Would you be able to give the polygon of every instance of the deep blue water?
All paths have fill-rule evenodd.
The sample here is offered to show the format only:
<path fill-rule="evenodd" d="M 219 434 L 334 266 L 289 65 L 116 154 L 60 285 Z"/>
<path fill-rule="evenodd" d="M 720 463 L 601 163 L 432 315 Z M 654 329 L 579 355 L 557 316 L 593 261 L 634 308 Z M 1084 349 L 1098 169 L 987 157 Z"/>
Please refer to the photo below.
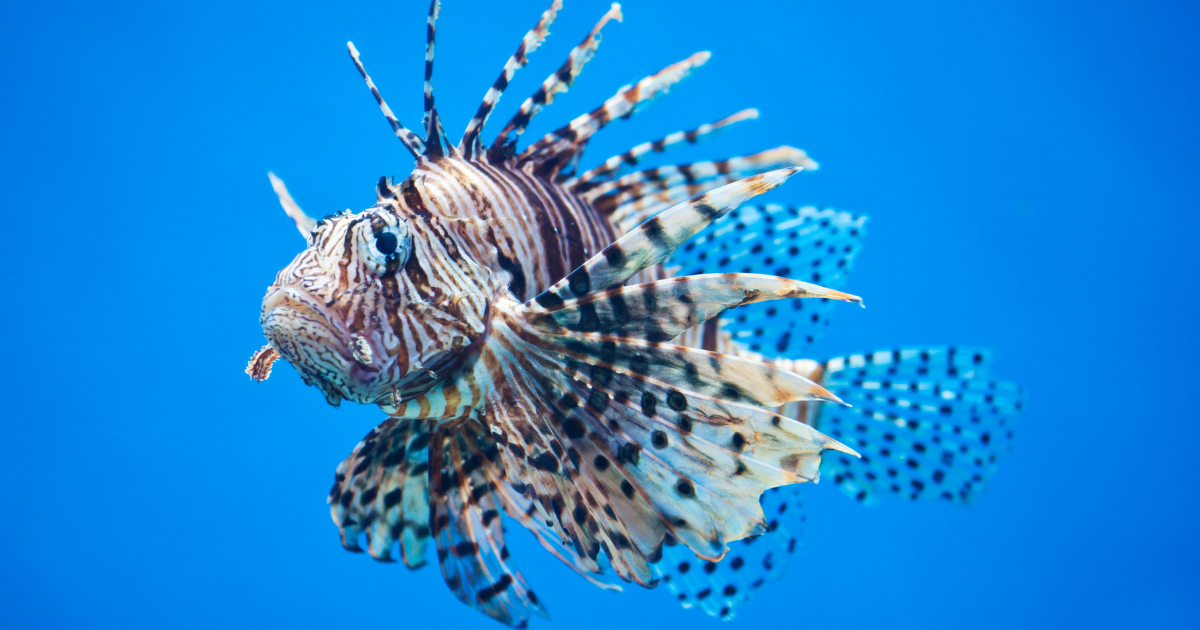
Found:
<path fill-rule="evenodd" d="M 735 626 L 823 628 L 1195 627 L 1200 624 L 1198 516 L 1200 416 L 1196 411 L 1200 178 L 1196 174 L 1200 12 L 1188 2 L 867 2 L 655 3 L 631 0 L 575 87 L 539 116 L 526 138 L 535 138 L 597 104 L 619 87 L 699 49 L 713 50 L 713 61 L 651 108 L 602 132 L 588 151 L 594 161 L 642 141 L 754 105 L 764 116 L 710 143 L 672 154 L 680 162 L 751 152 L 786 142 L 804 148 L 823 165 L 770 194 L 769 201 L 836 206 L 871 215 L 870 236 L 848 285 L 870 308 L 839 310 L 817 356 L 903 344 L 960 343 L 995 347 L 999 373 L 1024 385 L 1029 396 L 1016 447 L 974 508 L 887 501 L 865 510 L 825 484 L 810 489 L 805 553 L 787 577 L 745 608 Z M 414 573 L 341 550 L 324 502 L 333 469 L 381 415 L 369 408 L 330 408 L 282 362 L 269 382 L 252 384 L 241 369 L 263 341 L 257 314 L 266 285 L 303 245 L 268 186 L 266 171 L 278 172 L 310 215 L 368 207 L 379 175 L 406 176 L 412 162 L 388 129 L 344 51 L 350 38 L 402 121 L 419 126 L 425 2 L 392 2 L 336 7 L 331 3 L 6 3 L 0 10 L 0 186 L 4 220 L 3 421 L 0 425 L 0 626 L 7 628 L 465 627 L 499 627 L 453 599 L 434 565 Z M 548 1 L 489 3 L 447 0 L 441 14 L 435 84 L 446 126 L 455 139 L 500 67 Z M 677 607 L 663 591 L 600 592 L 569 572 L 522 533 L 511 533 L 514 556 L 555 619 L 541 628 L 721 627 L 721 622 Z M 548 42 L 515 79 L 489 128 L 494 132 L 607 8 L 606 2 L 568 0 Z"/>

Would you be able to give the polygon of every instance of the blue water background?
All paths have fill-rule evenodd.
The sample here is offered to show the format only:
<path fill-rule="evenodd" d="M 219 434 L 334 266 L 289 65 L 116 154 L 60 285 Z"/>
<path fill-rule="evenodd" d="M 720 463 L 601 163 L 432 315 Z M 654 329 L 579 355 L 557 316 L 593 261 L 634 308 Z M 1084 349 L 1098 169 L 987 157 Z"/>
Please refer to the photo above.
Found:
<path fill-rule="evenodd" d="M 871 215 L 870 234 L 847 289 L 866 297 L 868 309 L 841 307 L 814 356 L 911 344 L 976 344 L 997 349 L 997 370 L 1029 392 L 1016 446 L 975 508 L 885 501 L 866 510 L 825 484 L 811 488 L 804 552 L 787 577 L 745 608 L 734 628 L 1193 627 L 1200 625 L 1198 325 L 1198 8 L 1184 2 L 630 2 L 574 88 L 538 117 L 526 138 L 535 138 L 598 104 L 618 87 L 704 48 L 713 61 L 651 108 L 604 131 L 589 147 L 591 163 L 639 142 L 755 106 L 763 117 L 708 144 L 677 151 L 676 162 L 752 152 L 785 143 L 807 149 L 823 166 L 770 194 L 770 201 L 833 206 Z M 241 369 L 263 341 L 257 314 L 264 288 L 303 245 L 267 183 L 273 169 L 312 215 L 370 206 L 379 175 L 406 176 L 412 160 L 392 136 L 344 51 L 351 38 L 398 116 L 413 129 L 420 123 L 425 2 L 321 3 L 5 3 L 0 10 L 0 204 L 3 214 L 3 418 L 0 427 L 0 628 L 500 627 L 453 599 L 434 564 L 414 573 L 341 550 L 324 502 L 334 467 L 381 417 L 368 407 L 332 409 L 282 362 L 268 383 L 252 384 Z M 435 84 L 447 130 L 456 138 L 503 63 L 548 1 L 491 3 L 447 0 L 441 15 Z M 675 605 L 664 591 L 601 592 L 572 574 L 521 532 L 511 532 L 513 554 L 555 619 L 539 628 L 722 628 L 722 623 Z M 568 0 L 549 40 L 514 81 L 489 128 L 492 135 L 606 9 L 602 1 Z"/>

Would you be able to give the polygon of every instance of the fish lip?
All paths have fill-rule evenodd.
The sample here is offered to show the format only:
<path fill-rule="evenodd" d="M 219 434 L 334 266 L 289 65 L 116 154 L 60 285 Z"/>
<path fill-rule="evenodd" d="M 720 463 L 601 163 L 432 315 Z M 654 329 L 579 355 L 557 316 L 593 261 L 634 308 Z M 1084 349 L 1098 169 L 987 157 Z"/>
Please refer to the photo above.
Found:
<path fill-rule="evenodd" d="M 354 359 L 352 336 L 337 315 L 331 312 L 323 301 L 299 285 L 271 285 L 262 302 L 261 323 L 268 338 L 280 353 L 312 384 L 322 391 L 331 404 L 336 405 L 342 399 L 366 403 L 372 384 L 381 374 L 380 366 L 363 365 Z M 323 355 L 326 360 L 336 356 L 334 365 L 315 370 L 304 362 L 296 362 L 289 354 L 286 347 L 292 344 L 277 343 L 269 325 L 272 317 L 285 315 L 288 311 L 303 316 L 307 323 L 320 325 L 326 332 L 321 341 L 332 342 L 326 347 L 334 352 Z M 294 331 L 283 329 L 282 334 L 295 335 Z"/>
<path fill-rule="evenodd" d="M 268 316 L 274 311 L 281 308 L 305 312 L 309 315 L 316 316 L 320 324 L 333 333 L 339 343 L 338 352 L 345 358 L 351 358 L 349 334 L 339 318 L 329 311 L 324 302 L 301 287 L 294 285 L 274 285 L 269 288 L 262 305 L 261 321 L 265 328 Z"/>

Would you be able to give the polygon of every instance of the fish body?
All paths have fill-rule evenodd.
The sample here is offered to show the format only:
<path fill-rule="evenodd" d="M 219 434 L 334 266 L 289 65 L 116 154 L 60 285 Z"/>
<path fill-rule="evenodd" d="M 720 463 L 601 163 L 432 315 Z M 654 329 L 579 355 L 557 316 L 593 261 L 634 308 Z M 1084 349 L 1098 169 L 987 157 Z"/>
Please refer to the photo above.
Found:
<path fill-rule="evenodd" d="M 817 323 L 831 301 L 862 301 L 773 262 L 797 258 L 796 243 L 819 234 L 818 253 L 852 258 L 853 230 L 819 213 L 780 215 L 781 238 L 731 240 L 731 213 L 754 213 L 746 201 L 817 165 L 791 146 L 725 160 L 624 172 L 643 157 L 758 115 L 752 110 L 632 148 L 582 172 L 577 165 L 590 137 L 613 120 L 628 117 L 708 59 L 700 52 L 622 89 L 605 103 L 518 151 L 517 140 L 534 115 L 570 86 L 596 48 L 603 25 L 622 16 L 616 3 L 485 148 L 481 131 L 508 82 L 544 38 L 560 6 L 556 0 L 519 44 L 457 144 L 447 140 L 435 105 L 431 78 L 438 3 L 430 5 L 423 136 L 399 124 L 350 43 L 350 54 L 398 139 L 417 159 L 412 173 L 400 183 L 379 179 L 374 207 L 312 220 L 272 174 L 272 184 L 308 246 L 278 274 L 263 301 L 261 323 L 269 344 L 255 355 L 246 371 L 261 381 L 282 356 L 334 406 L 346 401 L 379 406 L 389 417 L 362 440 L 337 470 L 328 501 L 344 547 L 419 568 L 432 541 L 444 579 L 459 599 L 505 624 L 520 626 L 545 609 L 508 558 L 500 514 L 531 530 L 547 550 L 594 583 L 609 565 L 619 578 L 650 587 L 665 579 L 687 603 L 706 599 L 670 571 L 680 553 L 717 567 L 733 543 L 783 531 L 759 503 L 765 490 L 816 480 L 835 450 L 841 479 L 855 476 L 858 451 L 814 428 L 815 424 L 840 434 L 844 417 L 822 411 L 845 403 L 821 383 L 833 364 L 779 357 L 791 342 L 793 319 L 778 316 L 780 304 L 809 303 Z M 701 240 L 733 252 L 725 258 L 688 260 L 690 247 Z M 732 273 L 729 262 L 768 255 L 768 259 Z M 743 318 L 722 317 L 730 309 L 751 313 L 749 343 Z M 673 276 L 670 265 L 698 267 L 697 272 Z M 711 611 L 724 617 L 745 595 Z M 763 335 L 771 338 L 778 355 L 763 353 Z"/>

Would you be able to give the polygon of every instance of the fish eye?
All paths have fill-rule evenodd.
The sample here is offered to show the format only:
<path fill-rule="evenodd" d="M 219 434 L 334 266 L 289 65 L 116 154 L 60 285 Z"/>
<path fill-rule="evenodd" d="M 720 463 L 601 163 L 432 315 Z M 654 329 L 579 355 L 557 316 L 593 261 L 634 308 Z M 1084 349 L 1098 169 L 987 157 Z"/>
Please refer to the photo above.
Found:
<path fill-rule="evenodd" d="M 391 232 L 382 232 L 376 236 L 375 244 L 380 253 L 386 256 L 391 255 L 396 252 L 399 242 L 397 236 Z"/>

